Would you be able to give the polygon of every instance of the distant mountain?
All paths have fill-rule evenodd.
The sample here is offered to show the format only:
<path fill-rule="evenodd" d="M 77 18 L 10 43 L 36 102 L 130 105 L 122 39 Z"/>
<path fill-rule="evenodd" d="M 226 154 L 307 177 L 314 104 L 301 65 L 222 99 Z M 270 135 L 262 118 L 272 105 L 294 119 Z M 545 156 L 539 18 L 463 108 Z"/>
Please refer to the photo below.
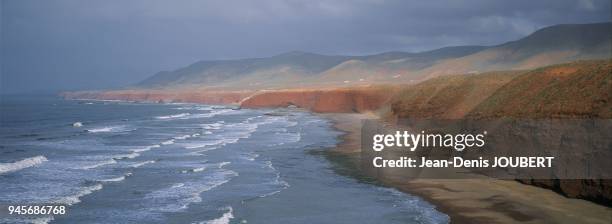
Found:
<path fill-rule="evenodd" d="M 329 56 L 297 51 L 294 51 L 267 58 L 257 58 L 233 60 L 207 61 L 201 61 L 180 69 L 170 72 L 166 71 L 160 72 L 138 84 L 138 86 L 147 87 L 174 85 L 213 84 L 239 79 L 251 75 L 261 75 L 265 73 L 269 76 L 280 76 L 289 73 L 305 76 L 318 74 L 350 58 L 346 56 Z"/>
<path fill-rule="evenodd" d="M 562 63 L 578 60 L 611 58 L 612 54 L 612 23 L 597 23 L 593 24 L 585 24 L 557 25 L 541 29 L 526 37 L 519 40 L 506 43 L 486 49 L 477 53 L 443 62 L 426 69 L 422 73 L 430 77 L 438 75 L 499 70 L 530 69 L 547 65 Z"/>
<path fill-rule="evenodd" d="M 204 87 L 208 88 L 241 89 L 287 88 L 305 86 L 338 86 L 419 81 L 440 75 L 474 73 L 497 70 L 506 70 L 529 69 L 554 64 L 584 59 L 602 59 L 611 57 L 612 47 L 612 22 L 591 24 L 557 25 L 541 29 L 522 39 L 491 47 L 477 46 L 469 46 L 447 47 L 419 53 L 399 52 L 392 52 L 363 56 L 332 56 L 296 51 L 265 58 L 254 58 L 234 60 L 201 61 L 177 70 L 160 72 L 134 86 L 144 88 Z"/>

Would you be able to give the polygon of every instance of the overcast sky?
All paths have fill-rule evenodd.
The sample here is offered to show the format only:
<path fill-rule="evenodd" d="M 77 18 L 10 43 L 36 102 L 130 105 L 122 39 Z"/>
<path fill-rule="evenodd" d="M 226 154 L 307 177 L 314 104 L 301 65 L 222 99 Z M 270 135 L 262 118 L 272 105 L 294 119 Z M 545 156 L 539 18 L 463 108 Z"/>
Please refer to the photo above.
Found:
<path fill-rule="evenodd" d="M 478 0 L 470 1 L 450 0 L 408 1 L 362 0 L 328 1 L 319 0 L 287 1 L 276 0 L 238 1 L 229 0 L 217 1 L 180 1 L 138 0 L 126 1 L 104 0 L 95 1 L 73 0 L 0 0 L 1 14 L 0 92 L 7 93 L 41 91 L 113 88 L 135 83 L 161 70 L 173 70 L 201 60 L 265 57 L 293 50 L 299 50 L 325 54 L 363 55 L 388 51 L 420 51 L 455 45 L 493 45 L 520 38 L 542 27 L 566 23 L 586 23 L 610 21 L 610 0 L 547 1 L 506 1 Z"/>

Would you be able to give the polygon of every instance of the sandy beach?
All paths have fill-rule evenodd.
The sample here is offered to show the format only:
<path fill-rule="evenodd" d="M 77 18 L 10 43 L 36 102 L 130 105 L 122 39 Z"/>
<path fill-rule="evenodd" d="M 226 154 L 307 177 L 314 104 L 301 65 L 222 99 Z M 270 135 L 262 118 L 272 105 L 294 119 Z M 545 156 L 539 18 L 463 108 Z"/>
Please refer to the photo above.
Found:
<path fill-rule="evenodd" d="M 508 180 L 497 180 L 488 178 L 462 179 L 417 179 L 409 181 L 399 181 L 392 178 L 377 178 L 377 182 L 423 198 L 436 206 L 438 210 L 449 215 L 452 223 L 598 223 L 607 224 L 612 223 L 612 208 L 600 205 L 584 200 L 567 198 L 553 191 Z M 349 114 L 319 114 L 334 122 L 337 129 L 346 133 L 342 138 L 342 142 L 330 153 L 343 155 L 354 162 L 344 162 L 340 165 L 343 170 L 350 169 L 359 171 L 359 163 L 361 120 L 375 118 L 374 115 L 351 113 Z"/>

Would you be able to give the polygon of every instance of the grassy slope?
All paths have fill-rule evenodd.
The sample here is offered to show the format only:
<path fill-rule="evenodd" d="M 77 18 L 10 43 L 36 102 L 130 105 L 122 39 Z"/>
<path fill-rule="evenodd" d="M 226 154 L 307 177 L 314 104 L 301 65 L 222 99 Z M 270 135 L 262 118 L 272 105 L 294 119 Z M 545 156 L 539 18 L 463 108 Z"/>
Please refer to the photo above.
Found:
<path fill-rule="evenodd" d="M 612 118 L 612 106 L 610 96 L 612 89 L 612 60 L 596 60 L 594 61 L 582 61 L 545 67 L 526 72 L 492 72 L 476 75 L 445 76 L 432 79 L 414 86 L 408 87 L 397 95 L 391 102 L 391 114 L 399 118 L 451 118 L 472 117 L 476 118 L 495 117 L 543 118 L 548 117 L 571 117 Z"/>
<path fill-rule="evenodd" d="M 398 118 L 459 118 L 463 117 L 470 111 L 480 103 L 485 100 L 498 89 L 518 75 L 521 72 L 492 72 L 476 75 L 463 75 L 445 76 L 432 79 L 416 85 L 407 87 L 393 98 L 391 105 L 391 113 Z"/>
<path fill-rule="evenodd" d="M 509 117 L 532 118 L 558 117 L 585 118 L 612 118 L 612 107 L 610 95 L 612 91 L 612 61 L 583 61 L 540 68 L 523 74 L 515 78 L 498 90 L 494 94 L 471 111 L 469 117 Z"/>

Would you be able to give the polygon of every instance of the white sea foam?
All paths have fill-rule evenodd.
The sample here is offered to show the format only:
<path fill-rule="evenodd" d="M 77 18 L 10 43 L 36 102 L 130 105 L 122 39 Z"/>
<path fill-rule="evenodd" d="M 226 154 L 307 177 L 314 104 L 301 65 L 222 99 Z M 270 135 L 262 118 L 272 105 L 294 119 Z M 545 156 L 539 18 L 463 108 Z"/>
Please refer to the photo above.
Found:
<path fill-rule="evenodd" d="M 4 218 L 0 218 L 0 223 L 5 223 L 24 224 L 46 224 L 54 220 L 54 216 L 48 216 L 31 218 L 25 217 L 9 217 L 11 216 Z"/>
<path fill-rule="evenodd" d="M 98 163 L 87 166 L 81 167 L 81 169 L 91 169 L 103 166 L 117 163 L 118 162 L 114 159 L 113 158 L 99 162 Z"/>
<path fill-rule="evenodd" d="M 172 140 L 168 140 L 161 143 L 163 145 L 167 145 L 174 144 L 174 139 L 170 139 Z"/>
<path fill-rule="evenodd" d="M 179 113 L 181 114 L 177 114 L 162 116 L 158 116 L 154 118 L 158 119 L 166 120 L 168 119 L 172 119 L 185 117 L 190 115 L 190 113 Z"/>
<path fill-rule="evenodd" d="M 90 129 L 86 131 L 93 133 L 104 132 L 111 132 L 112 128 L 113 127 L 104 127 L 102 128 Z"/>
<path fill-rule="evenodd" d="M 205 118 L 209 118 L 222 114 L 223 114 L 234 111 L 231 109 L 221 109 L 217 110 L 211 110 L 210 112 L 206 113 L 199 113 L 195 114 L 187 113 L 183 113 L 171 115 L 161 116 L 156 117 L 157 119 L 161 119 L 165 120 L 170 119 L 190 119 Z"/>
<path fill-rule="evenodd" d="M 167 188 L 161 189 L 150 193 L 145 196 L 146 199 L 150 199 L 156 203 L 162 202 L 162 204 L 158 204 L 154 206 L 150 206 L 150 210 L 161 212 L 175 212 L 186 209 L 192 203 L 198 203 L 202 201 L 200 194 L 215 188 L 228 182 L 234 177 L 238 175 L 238 173 L 226 169 L 225 171 L 219 172 L 210 177 L 204 182 L 187 182 L 182 185 L 173 185 Z"/>
<path fill-rule="evenodd" d="M 185 173 L 194 172 L 192 173 L 201 172 L 203 171 L 207 168 L 205 167 L 198 167 L 200 168 L 194 168 L 189 170 L 185 170 L 181 171 L 181 173 Z"/>
<path fill-rule="evenodd" d="M 223 129 L 228 131 L 221 134 L 219 140 L 213 140 L 204 142 L 192 143 L 186 146 L 187 149 L 202 148 L 210 146 L 216 146 L 213 148 L 207 148 L 209 149 L 198 151 L 201 152 L 208 151 L 223 146 L 230 144 L 237 143 L 240 139 L 244 139 L 248 138 L 258 129 L 259 125 L 271 123 L 276 121 L 280 118 L 272 117 L 267 117 L 263 121 L 255 122 L 255 119 L 260 119 L 264 116 L 257 116 L 248 118 L 244 121 L 239 123 L 235 123 L 225 124 L 223 121 L 215 123 L 207 124 L 202 124 L 202 128 L 212 130 Z M 296 136 L 290 136 L 289 135 L 290 139 L 295 139 Z M 212 134 L 212 132 L 208 131 L 204 134 Z"/>
<path fill-rule="evenodd" d="M 131 167 L 136 168 L 137 168 L 144 165 L 154 163 L 156 162 L 152 160 L 148 161 L 146 161 L 138 163 L 136 163 L 132 165 L 131 166 Z"/>
<path fill-rule="evenodd" d="M 11 163 L 0 163 L 0 174 L 17 171 L 23 169 L 30 167 L 35 166 L 44 162 L 48 161 L 46 157 L 42 156 L 35 156 L 28 158 L 24 159 Z"/>
<path fill-rule="evenodd" d="M 236 110 L 228 109 L 220 109 L 218 110 L 213 110 L 208 113 L 198 114 L 194 114 L 190 116 L 186 117 L 182 117 L 181 119 L 185 119 L 202 118 L 210 118 L 218 115 L 225 114 L 235 111 Z"/>
<path fill-rule="evenodd" d="M 184 135 L 180 136 L 174 137 L 174 139 L 179 140 L 184 140 L 192 136 L 190 135 Z"/>
<path fill-rule="evenodd" d="M 125 180 L 125 176 L 121 176 L 119 177 L 114 178 L 102 179 L 98 181 L 105 182 L 117 182 Z"/>
<path fill-rule="evenodd" d="M 177 188 L 182 187 L 186 184 L 182 183 L 176 183 L 178 184 L 174 184 L 170 187 L 173 188 Z"/>
<path fill-rule="evenodd" d="M 103 188 L 103 184 L 98 184 L 90 186 L 81 188 L 75 194 L 54 200 L 53 203 L 61 204 L 72 205 L 76 204 L 80 202 L 80 198 L 86 195 L 90 194 Z"/>
<path fill-rule="evenodd" d="M 201 150 L 196 151 L 189 153 L 189 154 L 197 156 L 202 156 L 206 155 L 202 153 L 213 150 L 220 149 L 217 147 L 213 147 L 215 148 L 209 148 Z"/>
<path fill-rule="evenodd" d="M 46 224 L 54 220 L 54 217 L 52 216 L 47 216 L 45 217 L 40 217 L 29 220 L 28 221 L 33 224 Z"/>
<path fill-rule="evenodd" d="M 145 146 L 147 147 L 132 150 L 132 152 L 136 152 L 136 153 L 148 151 L 154 148 L 162 147 L 159 145 L 152 145 L 150 146 Z"/>
<path fill-rule="evenodd" d="M 199 113 L 197 114 L 192 114 L 192 115 L 180 118 L 181 119 L 189 119 L 206 118 L 210 118 L 216 115 L 217 114 L 209 113 Z"/>
<path fill-rule="evenodd" d="M 105 182 L 117 182 L 125 180 L 125 178 L 132 175 L 132 173 L 125 173 L 127 174 L 117 177 L 114 178 L 102 179 L 98 181 Z"/>
<path fill-rule="evenodd" d="M 89 129 L 88 128 L 87 132 L 94 133 L 113 132 L 123 132 L 128 131 L 127 126 L 123 125 L 120 125 L 116 126 L 109 126 L 97 128 Z"/>
<path fill-rule="evenodd" d="M 209 146 L 213 146 L 222 144 L 225 142 L 222 138 L 221 140 L 217 140 L 205 141 L 193 143 L 184 143 L 183 145 L 186 149 L 190 149 L 203 148 Z"/>
<path fill-rule="evenodd" d="M 218 164 L 218 168 L 221 169 L 225 166 L 231 164 L 231 162 L 229 162 L 225 161 L 227 162 L 222 162 Z"/>
<path fill-rule="evenodd" d="M 201 223 L 203 224 L 229 224 L 231 219 L 235 218 L 233 215 L 233 210 L 231 206 L 229 206 L 225 208 L 226 212 L 220 217 L 215 219 L 204 222 Z"/>
<path fill-rule="evenodd" d="M 202 128 L 209 130 L 216 130 L 221 129 L 221 128 L 223 124 L 223 122 L 216 122 L 218 123 L 205 124 L 201 124 Z"/>
<path fill-rule="evenodd" d="M 123 154 L 114 156 L 113 159 L 119 160 L 126 159 L 132 159 L 137 157 L 141 155 L 140 154 L 136 152 L 132 152 L 134 153 L 127 154 Z"/>
<path fill-rule="evenodd" d="M 264 162 L 265 166 L 266 167 L 273 170 L 276 170 L 273 166 L 271 161 L 266 161 Z"/>
<path fill-rule="evenodd" d="M 247 159 L 245 160 L 254 161 L 258 156 L 259 158 L 259 154 L 251 153 L 253 154 L 248 154 L 243 156 L 242 158 Z"/>
<path fill-rule="evenodd" d="M 300 132 L 296 132 L 294 133 L 289 133 L 290 137 L 288 138 L 290 142 L 299 142 L 301 139 L 301 134 Z"/>
<path fill-rule="evenodd" d="M 277 194 L 278 193 L 285 189 L 289 188 L 290 186 L 291 185 L 287 182 L 281 179 L 280 172 L 273 166 L 271 161 L 266 161 L 265 164 L 265 166 L 274 171 L 276 176 L 274 180 L 270 183 L 273 185 L 282 187 L 281 188 L 281 189 L 259 196 L 261 197 L 266 197 Z"/>
<path fill-rule="evenodd" d="M 438 212 L 433 205 L 430 204 L 420 198 L 408 195 L 396 189 L 392 188 L 381 187 L 373 186 L 376 190 L 391 194 L 393 198 L 401 200 L 396 201 L 397 205 L 411 208 L 416 208 L 418 211 L 418 219 L 419 219 L 426 223 L 450 223 L 450 219 L 448 215 Z"/>
<path fill-rule="evenodd" d="M 205 167 L 199 167 L 201 168 L 196 168 L 191 171 L 195 172 L 201 172 L 205 170 Z"/>

